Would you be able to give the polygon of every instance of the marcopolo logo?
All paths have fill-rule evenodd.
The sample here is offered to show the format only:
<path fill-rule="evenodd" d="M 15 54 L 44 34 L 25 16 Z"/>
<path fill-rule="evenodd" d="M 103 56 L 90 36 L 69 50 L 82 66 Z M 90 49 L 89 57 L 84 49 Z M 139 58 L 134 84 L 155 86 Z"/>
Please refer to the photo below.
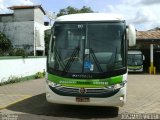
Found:
<path fill-rule="evenodd" d="M 79 93 L 84 94 L 88 91 L 84 88 L 80 88 L 79 91 Z"/>
<path fill-rule="evenodd" d="M 88 74 L 89 75 L 81 74 L 73 74 L 72 77 L 75 78 L 93 78 L 93 76 Z"/>

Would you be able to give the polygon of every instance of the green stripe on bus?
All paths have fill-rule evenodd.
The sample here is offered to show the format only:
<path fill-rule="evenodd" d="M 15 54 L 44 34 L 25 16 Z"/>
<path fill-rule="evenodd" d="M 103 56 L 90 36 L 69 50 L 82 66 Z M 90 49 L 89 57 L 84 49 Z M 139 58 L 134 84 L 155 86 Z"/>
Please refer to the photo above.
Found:
<path fill-rule="evenodd" d="M 143 66 L 128 66 L 129 69 L 138 69 L 143 68 Z"/>
<path fill-rule="evenodd" d="M 123 76 L 122 75 L 114 77 L 107 78 L 103 79 L 81 79 L 67 78 L 56 76 L 57 75 L 48 74 L 48 80 L 49 80 L 55 83 L 60 84 L 64 86 L 73 87 L 85 87 L 92 88 L 105 87 L 111 85 L 118 84 L 116 83 L 121 83 L 123 79 Z"/>

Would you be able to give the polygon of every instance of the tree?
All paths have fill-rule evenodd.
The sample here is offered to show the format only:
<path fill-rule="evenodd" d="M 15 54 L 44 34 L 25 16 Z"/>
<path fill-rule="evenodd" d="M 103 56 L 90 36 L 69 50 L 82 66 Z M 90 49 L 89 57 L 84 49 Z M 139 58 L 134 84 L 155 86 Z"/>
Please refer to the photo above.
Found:
<path fill-rule="evenodd" d="M 6 35 L 0 32 L 0 55 L 3 55 L 4 54 L 12 48 L 12 46 L 11 41 L 5 36 Z"/>
<path fill-rule="evenodd" d="M 83 6 L 79 11 L 79 13 L 93 13 L 94 11 L 89 7 Z"/>
<path fill-rule="evenodd" d="M 64 15 L 72 14 L 83 13 L 93 13 L 94 11 L 89 7 L 84 6 L 80 9 L 75 8 L 70 6 L 66 7 L 68 8 L 60 9 L 60 10 L 58 14 L 57 13 L 57 17 Z"/>

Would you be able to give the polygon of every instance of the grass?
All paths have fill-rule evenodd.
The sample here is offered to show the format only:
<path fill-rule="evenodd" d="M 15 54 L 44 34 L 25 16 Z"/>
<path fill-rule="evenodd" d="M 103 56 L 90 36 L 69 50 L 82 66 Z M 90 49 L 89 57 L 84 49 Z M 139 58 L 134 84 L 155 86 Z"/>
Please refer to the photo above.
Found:
<path fill-rule="evenodd" d="M 4 82 L 2 82 L 1 81 L 0 86 L 10 84 L 21 82 L 31 80 L 40 78 L 44 78 L 44 73 L 38 72 L 34 75 L 24 77 L 20 77 L 10 76 L 8 80 Z M 40 74 L 40 75 L 39 76 L 39 74 Z"/>
<path fill-rule="evenodd" d="M 13 59 L 24 59 L 22 56 L 0 56 L 0 60 L 4 60 Z M 46 58 L 46 56 L 27 56 L 25 59 L 29 59 L 42 58 Z"/>

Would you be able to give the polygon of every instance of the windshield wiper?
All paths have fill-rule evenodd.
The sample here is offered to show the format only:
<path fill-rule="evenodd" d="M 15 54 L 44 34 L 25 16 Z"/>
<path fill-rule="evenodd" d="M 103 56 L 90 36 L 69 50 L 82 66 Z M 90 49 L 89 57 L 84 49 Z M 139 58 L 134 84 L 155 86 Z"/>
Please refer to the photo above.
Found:
<path fill-rule="evenodd" d="M 90 48 L 91 56 L 92 56 L 95 63 L 97 67 L 100 72 L 104 72 L 103 71 L 98 60 L 97 59 L 93 50 L 91 49 L 93 48 Z"/>
<path fill-rule="evenodd" d="M 55 60 L 59 62 L 58 63 L 62 68 L 63 70 L 64 68 L 64 64 L 61 58 L 58 53 L 57 49 L 55 48 L 54 47 L 55 54 L 55 58 L 58 60 Z"/>
<path fill-rule="evenodd" d="M 80 48 L 78 47 L 76 47 L 73 52 L 71 56 L 70 57 L 70 58 L 65 66 L 63 70 L 64 71 L 68 72 L 68 71 L 70 68 L 75 59 L 76 56 L 79 52 Z"/>

